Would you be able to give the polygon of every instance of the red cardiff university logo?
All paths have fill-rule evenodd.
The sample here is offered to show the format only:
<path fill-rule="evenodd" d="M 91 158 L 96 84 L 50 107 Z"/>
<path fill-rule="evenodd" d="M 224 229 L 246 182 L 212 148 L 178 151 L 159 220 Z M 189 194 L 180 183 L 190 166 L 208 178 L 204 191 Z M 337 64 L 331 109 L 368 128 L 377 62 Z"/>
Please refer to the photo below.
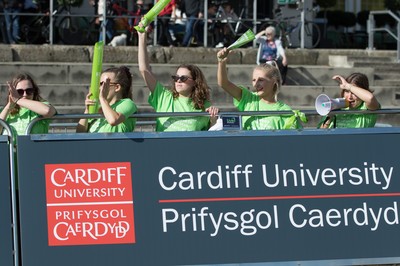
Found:
<path fill-rule="evenodd" d="M 113 163 L 45 164 L 48 232 L 48 241 L 50 246 L 107 244 L 118 244 L 135 243 L 134 214 L 132 187 L 131 166 L 129 162 L 111 162 Z"/>

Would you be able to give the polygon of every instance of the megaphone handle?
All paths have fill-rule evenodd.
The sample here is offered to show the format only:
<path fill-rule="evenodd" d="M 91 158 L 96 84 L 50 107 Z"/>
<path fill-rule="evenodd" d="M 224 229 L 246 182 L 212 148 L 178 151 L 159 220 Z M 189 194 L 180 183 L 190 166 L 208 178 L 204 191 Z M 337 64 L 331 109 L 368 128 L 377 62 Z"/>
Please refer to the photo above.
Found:
<path fill-rule="evenodd" d="M 336 118 L 335 114 L 334 116 L 329 116 L 328 114 L 324 120 L 323 124 L 321 124 L 325 127 L 323 128 L 330 128 L 330 125 L 333 121 L 333 127 L 331 128 L 336 128 Z"/>

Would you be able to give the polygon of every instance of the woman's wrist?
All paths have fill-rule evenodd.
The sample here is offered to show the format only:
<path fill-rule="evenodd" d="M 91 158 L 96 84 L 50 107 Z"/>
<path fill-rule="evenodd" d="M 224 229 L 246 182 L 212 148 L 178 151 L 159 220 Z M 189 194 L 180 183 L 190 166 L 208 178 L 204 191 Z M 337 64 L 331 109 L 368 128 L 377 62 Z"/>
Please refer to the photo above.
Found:
<path fill-rule="evenodd" d="M 225 62 L 227 58 L 225 57 L 223 58 L 217 57 L 218 62 Z"/>
<path fill-rule="evenodd" d="M 15 106 L 19 100 L 23 98 L 21 97 L 20 97 L 14 102 Z"/>
<path fill-rule="evenodd" d="M 23 97 L 18 97 L 20 98 L 16 98 L 18 99 L 14 101 L 9 101 L 7 105 L 3 108 L 8 109 L 9 109 L 9 110 L 13 108 L 17 105 L 17 102 Z"/>
<path fill-rule="evenodd" d="M 12 109 L 15 105 L 16 104 L 11 103 L 7 103 L 9 104 L 5 105 L 3 110 L 6 110 L 7 112 Z"/>

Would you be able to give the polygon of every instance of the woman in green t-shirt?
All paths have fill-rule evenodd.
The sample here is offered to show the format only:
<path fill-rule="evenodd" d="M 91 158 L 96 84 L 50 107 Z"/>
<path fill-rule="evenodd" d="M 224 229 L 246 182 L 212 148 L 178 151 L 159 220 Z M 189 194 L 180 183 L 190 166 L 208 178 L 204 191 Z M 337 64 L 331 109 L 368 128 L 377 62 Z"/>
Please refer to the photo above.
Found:
<path fill-rule="evenodd" d="M 149 62 L 147 48 L 147 33 L 138 33 L 139 38 L 138 43 L 138 52 L 139 70 L 146 84 L 150 91 L 149 102 L 156 112 L 208 112 L 211 116 L 169 117 L 158 117 L 157 122 L 156 131 L 196 131 L 207 130 L 217 122 L 218 108 L 211 106 L 209 88 L 202 72 L 197 66 L 189 64 L 185 65 L 181 65 L 176 69 L 176 74 L 172 76 L 173 85 L 171 89 L 164 86 L 158 81 L 151 69 Z"/>
<path fill-rule="evenodd" d="M 102 72 L 100 80 L 99 96 L 99 100 L 100 105 L 99 112 L 103 114 L 105 118 L 97 119 L 80 119 L 76 132 L 89 132 L 93 133 L 98 132 L 131 132 L 134 130 L 136 122 L 136 118 L 129 117 L 138 110 L 135 104 L 132 100 L 132 75 L 129 69 L 124 66 L 110 68 Z M 90 100 L 91 92 L 89 92 L 85 101 L 85 114 L 89 114 L 89 106 L 94 105 L 96 100 Z"/>
<path fill-rule="evenodd" d="M 5 120 L 11 127 L 14 136 L 19 135 L 24 135 L 27 127 L 30 122 L 37 117 L 41 116 L 47 118 L 54 116 L 57 110 L 40 96 L 40 91 L 38 86 L 29 73 L 18 73 L 11 81 L 7 83 L 9 92 L 8 96 L 7 103 L 0 113 L 0 119 Z M 30 133 L 35 134 L 41 134 L 48 133 L 49 119 L 44 119 L 35 124 Z M 0 125 L 0 132 L 2 129 Z"/>
<path fill-rule="evenodd" d="M 292 109 L 286 104 L 277 100 L 277 95 L 281 87 L 282 81 L 279 69 L 274 61 L 270 61 L 263 65 L 259 65 L 254 68 L 252 76 L 252 82 L 255 92 L 252 92 L 243 86 L 239 86 L 233 83 L 228 79 L 227 72 L 227 59 L 230 52 L 227 48 L 224 48 L 217 53 L 218 63 L 218 71 L 217 75 L 218 81 L 218 85 L 233 97 L 233 102 L 239 111 L 291 111 Z M 270 115 L 268 116 L 246 116 L 242 117 L 243 130 L 265 130 L 288 129 L 296 129 L 301 127 L 300 123 L 296 120 L 287 115 Z"/>
<path fill-rule="evenodd" d="M 372 92 L 369 87 L 368 77 L 361 73 L 353 73 L 346 78 L 339 75 L 336 75 L 331 78 L 339 82 L 339 87 L 341 90 L 341 97 L 345 99 L 349 106 L 341 110 L 370 110 L 372 111 L 380 109 L 380 104 Z M 343 114 L 323 117 L 318 127 L 321 128 L 363 128 L 374 127 L 377 119 L 377 114 L 350 114 Z"/>

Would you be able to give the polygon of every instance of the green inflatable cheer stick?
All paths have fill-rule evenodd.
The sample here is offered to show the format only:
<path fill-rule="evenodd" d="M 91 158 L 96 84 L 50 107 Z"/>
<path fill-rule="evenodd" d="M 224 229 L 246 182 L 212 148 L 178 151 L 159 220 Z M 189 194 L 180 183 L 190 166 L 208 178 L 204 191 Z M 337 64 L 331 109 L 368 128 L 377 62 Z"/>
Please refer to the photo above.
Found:
<path fill-rule="evenodd" d="M 103 51 L 104 45 L 103 41 L 99 41 L 101 42 L 96 42 L 96 43 L 94 47 L 93 59 L 92 70 L 91 81 L 90 90 L 91 94 L 90 99 L 96 101 L 95 105 L 89 106 L 89 113 L 92 114 L 97 113 L 99 104 L 98 105 L 99 94 L 100 80 L 102 68 L 103 55 Z"/>
<path fill-rule="evenodd" d="M 171 0 L 159 0 L 144 16 L 140 22 L 142 23 L 143 27 L 141 27 L 138 25 L 134 27 L 137 31 L 142 32 L 142 33 L 145 32 L 145 27 L 147 27 L 155 18 L 165 7 Z"/>
<path fill-rule="evenodd" d="M 249 29 L 237 40 L 226 49 L 231 50 L 238 48 L 251 41 L 255 39 L 255 34 Z"/>

